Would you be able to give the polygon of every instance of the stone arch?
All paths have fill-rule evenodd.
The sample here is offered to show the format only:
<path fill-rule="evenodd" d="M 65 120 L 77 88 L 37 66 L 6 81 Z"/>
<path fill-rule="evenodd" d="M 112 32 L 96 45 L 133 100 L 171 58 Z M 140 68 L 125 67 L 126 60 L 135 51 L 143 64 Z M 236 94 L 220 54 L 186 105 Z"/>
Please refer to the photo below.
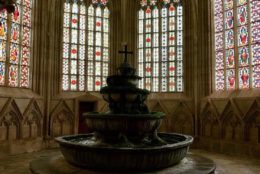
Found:
<path fill-rule="evenodd" d="M 235 114 L 232 110 L 230 110 L 224 114 L 221 120 L 222 124 L 222 135 L 223 139 L 231 141 L 241 141 L 243 138 L 243 123 L 240 117 Z"/>
<path fill-rule="evenodd" d="M 179 133 L 187 134 L 190 135 L 194 135 L 194 118 L 191 110 L 185 103 L 181 102 L 180 102 L 176 109 L 173 113 L 172 119 L 173 131 Z"/>
<path fill-rule="evenodd" d="M 250 108 L 248 113 L 246 113 L 246 115 L 244 119 L 245 127 L 245 131 L 244 136 L 245 134 L 245 140 L 252 143 L 260 143 L 260 109 L 257 103 L 255 101 L 254 103 L 251 108 Z"/>
<path fill-rule="evenodd" d="M 170 128 L 169 123 L 169 116 L 167 111 L 162 104 L 158 101 L 151 109 L 151 111 L 156 112 L 161 112 L 165 113 L 166 116 L 165 117 L 162 121 L 161 123 L 160 130 L 160 131 L 164 132 L 168 132 L 169 130 L 169 126 Z"/>
<path fill-rule="evenodd" d="M 74 124 L 72 119 L 70 115 L 68 114 L 66 110 L 62 110 L 62 111 L 58 113 L 58 114 L 53 117 L 51 127 L 52 125 L 52 131 L 53 129 L 52 136 L 54 137 L 64 135 L 68 135 L 73 133 L 73 124 Z"/>
<path fill-rule="evenodd" d="M 0 122 L 0 130 L 1 128 L 0 136 L 0 140 L 16 140 L 20 138 L 20 120 L 15 112 L 11 111 L 9 112 L 3 116 Z"/>
<path fill-rule="evenodd" d="M 0 115 L 2 115 L 0 118 L 0 141 L 11 140 L 16 140 L 20 138 L 20 125 L 22 118 L 22 117 L 17 105 L 13 99 L 9 99 L 5 105 Z"/>
<path fill-rule="evenodd" d="M 220 136 L 220 123 L 216 116 L 213 116 L 215 115 L 211 112 L 209 111 L 207 112 L 206 112 L 202 118 L 201 122 L 202 124 L 201 123 L 202 128 L 201 126 L 202 132 L 202 136 L 207 137 L 215 138 L 219 138 Z"/>
<path fill-rule="evenodd" d="M 201 135 L 205 137 L 218 138 L 220 138 L 220 134 L 221 130 L 220 121 L 218 117 L 217 118 L 217 113 L 214 107 L 208 102 L 203 110 L 201 114 L 201 120 L 200 118 L 201 126 Z"/>
<path fill-rule="evenodd" d="M 40 109 L 36 101 L 33 99 L 28 106 L 24 114 L 22 125 L 22 138 L 36 138 L 41 136 L 42 135 L 43 121 L 43 117 Z"/>
<path fill-rule="evenodd" d="M 58 105 L 54 110 L 51 115 L 50 124 L 50 133 L 52 137 L 57 137 L 57 136 L 73 134 L 74 126 L 74 115 L 73 113 L 68 106 L 65 101 L 61 101 Z"/>

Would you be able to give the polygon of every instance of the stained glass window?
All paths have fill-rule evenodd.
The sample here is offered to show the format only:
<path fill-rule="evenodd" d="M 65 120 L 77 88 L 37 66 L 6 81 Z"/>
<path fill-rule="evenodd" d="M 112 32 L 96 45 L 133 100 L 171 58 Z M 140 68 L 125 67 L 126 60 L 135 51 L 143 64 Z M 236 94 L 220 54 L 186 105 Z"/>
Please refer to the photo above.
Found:
<path fill-rule="evenodd" d="M 30 69 L 31 55 L 31 30 L 32 2 L 31 0 L 17 0 L 14 13 L 8 15 L 6 10 L 0 11 L 0 86 L 19 87 L 26 88 L 30 88 L 30 75 L 31 67 Z"/>
<path fill-rule="evenodd" d="M 82 0 L 73 0 L 64 2 L 64 11 L 63 34 L 63 63 L 62 61 L 63 68 L 62 87 L 63 91 L 98 91 L 101 87 L 105 85 L 108 74 L 109 66 L 109 17 L 108 0 L 92 0 L 93 3 L 87 4 Z"/>
<path fill-rule="evenodd" d="M 183 9 L 181 0 L 165 0 L 161 1 L 155 0 L 141 0 L 141 7 L 138 13 L 138 68 L 139 76 L 144 77 L 139 84 L 139 88 L 145 88 L 154 92 L 183 92 Z"/>
<path fill-rule="evenodd" d="M 222 90 L 243 89 L 256 88 L 260 88 L 260 17 L 260 0 L 214 0 L 215 47 L 215 88 L 217 91 Z"/>

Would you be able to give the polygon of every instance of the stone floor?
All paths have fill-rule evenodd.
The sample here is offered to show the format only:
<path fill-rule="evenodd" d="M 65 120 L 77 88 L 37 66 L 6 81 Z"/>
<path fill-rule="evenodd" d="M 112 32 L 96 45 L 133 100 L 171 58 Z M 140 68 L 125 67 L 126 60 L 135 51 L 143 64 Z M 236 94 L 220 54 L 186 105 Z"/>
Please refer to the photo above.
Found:
<path fill-rule="evenodd" d="M 217 166 L 216 172 L 214 173 L 219 174 L 260 174 L 260 160 L 255 160 L 244 158 L 240 158 L 227 156 L 225 155 L 212 153 L 200 150 L 191 150 L 190 152 L 194 154 L 198 154 L 214 160 Z M 10 156 L 6 158 L 1 158 L 0 156 L 0 174 L 30 174 L 29 167 L 29 162 L 34 159 L 36 159 L 41 156 L 45 156 L 53 154 L 58 151 L 55 149 L 53 150 L 44 150 L 44 151 L 27 154 L 16 155 Z"/>

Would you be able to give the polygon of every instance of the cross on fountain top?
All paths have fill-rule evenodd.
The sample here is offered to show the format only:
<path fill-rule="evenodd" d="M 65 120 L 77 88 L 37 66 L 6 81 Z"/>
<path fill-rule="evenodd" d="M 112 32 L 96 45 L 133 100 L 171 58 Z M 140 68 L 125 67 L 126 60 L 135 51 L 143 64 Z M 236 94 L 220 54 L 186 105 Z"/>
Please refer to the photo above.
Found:
<path fill-rule="evenodd" d="M 119 51 L 120 54 L 125 54 L 124 61 L 124 63 L 127 63 L 127 55 L 129 54 L 133 54 L 133 52 L 127 51 L 127 46 L 125 43 L 125 46 L 124 51 Z"/>

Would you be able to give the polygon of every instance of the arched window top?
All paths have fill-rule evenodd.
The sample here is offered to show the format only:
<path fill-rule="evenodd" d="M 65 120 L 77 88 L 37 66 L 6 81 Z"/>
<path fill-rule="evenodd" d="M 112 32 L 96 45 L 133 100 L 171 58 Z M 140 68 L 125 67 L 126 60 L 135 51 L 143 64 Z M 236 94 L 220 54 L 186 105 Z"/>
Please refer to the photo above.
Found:
<path fill-rule="evenodd" d="M 78 7 L 79 7 L 77 3 L 77 1 L 75 1 L 72 5 L 72 13 L 78 13 L 79 11 Z"/>
<path fill-rule="evenodd" d="M 88 15 L 93 16 L 94 16 L 94 9 L 93 5 L 90 5 L 88 9 Z"/>
<path fill-rule="evenodd" d="M 260 1 L 256 0 L 213 0 L 215 38 L 215 62 L 215 88 L 217 91 L 224 90 L 243 89 L 256 88 L 260 88 L 260 43 L 259 45 L 260 37 L 260 27 L 259 23 L 260 19 Z"/>
<path fill-rule="evenodd" d="M 101 17 L 102 15 L 102 11 L 100 7 L 97 7 L 96 11 L 96 15 L 97 17 Z"/>
<path fill-rule="evenodd" d="M 140 0 L 140 8 L 138 12 L 138 70 L 139 76 L 143 77 L 139 84 L 139 88 L 145 88 L 154 92 L 183 92 L 183 27 L 182 4 L 182 0 L 165 0 L 161 1 L 153 0 Z"/>
<path fill-rule="evenodd" d="M 74 0 L 65 2 L 64 7 L 64 16 L 63 39 L 63 45 L 62 64 L 63 68 L 62 79 L 62 91 L 98 91 L 101 87 L 105 85 L 108 74 L 109 60 L 109 15 L 108 0 L 92 0 L 90 4 L 86 4 L 85 1 Z"/>
<path fill-rule="evenodd" d="M 105 7 L 104 12 L 104 18 L 109 18 L 109 14 L 110 14 L 108 7 Z"/>
<path fill-rule="evenodd" d="M 157 7 L 161 7 L 163 8 L 168 7 L 170 6 L 171 8 L 175 6 L 180 6 L 181 8 L 182 4 L 182 0 L 140 0 L 140 5 L 142 8 L 149 7 L 155 8 Z"/>

